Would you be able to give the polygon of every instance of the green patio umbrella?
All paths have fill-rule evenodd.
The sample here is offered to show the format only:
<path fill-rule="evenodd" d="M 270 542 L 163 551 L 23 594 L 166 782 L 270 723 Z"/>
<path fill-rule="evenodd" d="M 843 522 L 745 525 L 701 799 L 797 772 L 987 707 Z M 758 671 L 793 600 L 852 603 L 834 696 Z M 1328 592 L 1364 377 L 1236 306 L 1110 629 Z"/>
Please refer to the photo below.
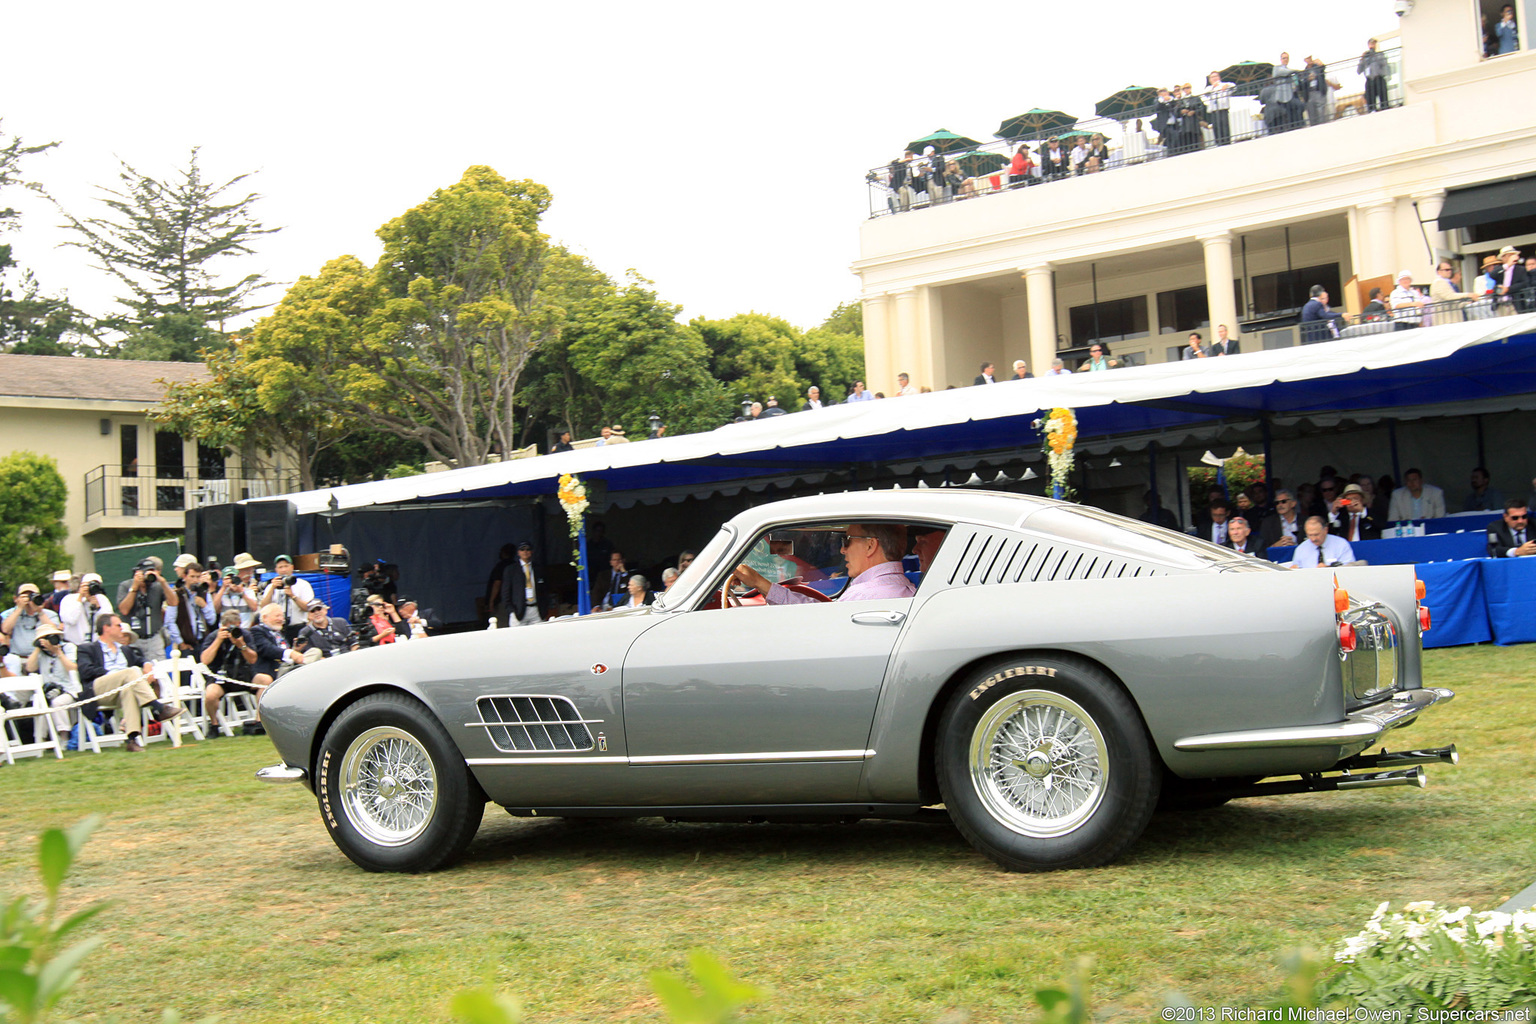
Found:
<path fill-rule="evenodd" d="M 1010 164 L 1010 157 L 1004 154 L 980 151 L 972 151 L 960 155 L 955 158 L 966 175 L 978 176 L 992 173 Z"/>
<path fill-rule="evenodd" d="M 1058 110 L 1048 110 L 1040 108 L 1034 108 L 1026 112 L 1003 121 L 996 133 L 996 137 L 1012 140 L 1046 134 L 1071 127 L 1076 124 L 1077 117 Z"/>
<path fill-rule="evenodd" d="M 1233 94 L 1239 96 L 1256 96 L 1265 81 L 1273 76 L 1273 63 L 1244 61 L 1220 70 L 1222 80 L 1233 83 L 1237 86 Z"/>
<path fill-rule="evenodd" d="M 1155 87 L 1145 87 L 1132 85 L 1119 90 L 1094 104 L 1097 116 L 1122 119 L 1136 116 L 1141 112 L 1155 105 L 1158 91 Z"/>
<path fill-rule="evenodd" d="M 925 137 L 908 142 L 905 148 L 915 154 L 921 155 L 926 147 L 932 146 L 940 153 L 948 153 L 960 150 L 973 149 L 981 144 L 977 141 L 948 131 L 944 129 L 939 129 Z"/>

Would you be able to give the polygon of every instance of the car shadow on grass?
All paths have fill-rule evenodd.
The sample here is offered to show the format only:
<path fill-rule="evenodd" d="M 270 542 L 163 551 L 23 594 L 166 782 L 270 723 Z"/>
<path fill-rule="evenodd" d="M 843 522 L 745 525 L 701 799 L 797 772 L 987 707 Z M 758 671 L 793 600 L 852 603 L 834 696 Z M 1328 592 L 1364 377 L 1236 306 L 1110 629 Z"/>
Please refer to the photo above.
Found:
<path fill-rule="evenodd" d="M 616 819 L 512 818 L 491 806 L 464 863 L 485 865 L 521 861 L 663 867 L 690 863 L 706 857 L 714 863 L 735 862 L 743 865 L 775 860 L 869 868 L 943 862 L 988 864 L 950 823 L 866 820 L 851 824 L 720 823 L 668 822 L 661 818 Z M 1423 831 L 1427 816 L 1456 816 L 1411 800 L 1375 800 L 1319 794 L 1235 801 L 1212 810 L 1157 813 L 1140 839 L 1119 859 L 1120 863 L 1150 866 L 1218 854 L 1226 858 L 1272 858 L 1279 847 L 1301 865 L 1313 857 L 1325 864 L 1343 848 L 1399 848 Z"/>

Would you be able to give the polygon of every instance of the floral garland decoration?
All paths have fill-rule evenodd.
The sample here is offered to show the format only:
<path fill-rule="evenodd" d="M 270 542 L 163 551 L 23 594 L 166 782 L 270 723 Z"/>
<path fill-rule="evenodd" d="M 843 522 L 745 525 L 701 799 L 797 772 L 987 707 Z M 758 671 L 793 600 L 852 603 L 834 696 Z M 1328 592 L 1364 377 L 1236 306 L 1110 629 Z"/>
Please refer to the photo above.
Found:
<path fill-rule="evenodd" d="M 1073 410 L 1063 407 L 1052 408 L 1048 417 L 1042 420 L 1036 419 L 1031 425 L 1045 434 L 1047 462 L 1050 468 L 1053 496 L 1063 500 L 1071 500 L 1075 493 L 1070 484 L 1070 475 L 1074 462 L 1074 446 L 1078 431 L 1076 418 Z"/>
<path fill-rule="evenodd" d="M 583 527 L 583 517 L 589 506 L 586 488 L 583 482 L 573 474 L 565 474 L 560 477 L 557 494 L 560 502 L 567 516 L 569 534 L 573 543 L 573 558 L 571 565 L 579 567 L 580 556 L 578 539 Z"/>

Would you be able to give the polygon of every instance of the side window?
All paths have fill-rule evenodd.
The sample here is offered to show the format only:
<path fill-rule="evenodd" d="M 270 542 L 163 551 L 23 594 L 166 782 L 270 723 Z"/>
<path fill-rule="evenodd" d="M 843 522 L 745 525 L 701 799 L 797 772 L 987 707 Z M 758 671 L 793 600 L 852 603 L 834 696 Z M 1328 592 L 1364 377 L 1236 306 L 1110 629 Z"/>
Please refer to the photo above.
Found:
<path fill-rule="evenodd" d="M 774 603 L 800 603 L 804 600 L 853 599 L 912 596 L 947 534 L 947 526 L 904 522 L 835 522 L 776 527 L 756 536 L 736 559 L 736 598 L 745 604 Z"/>

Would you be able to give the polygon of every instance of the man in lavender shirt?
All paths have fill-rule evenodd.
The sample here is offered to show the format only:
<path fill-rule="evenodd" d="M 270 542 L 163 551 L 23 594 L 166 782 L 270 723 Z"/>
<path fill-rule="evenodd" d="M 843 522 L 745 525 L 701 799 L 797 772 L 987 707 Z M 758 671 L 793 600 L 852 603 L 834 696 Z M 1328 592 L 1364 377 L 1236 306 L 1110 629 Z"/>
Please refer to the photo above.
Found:
<path fill-rule="evenodd" d="M 906 527 L 898 525 L 872 524 L 852 524 L 845 533 L 842 548 L 851 581 L 837 600 L 849 601 L 912 597 L 916 589 L 905 575 L 902 566 L 902 559 L 906 546 Z M 734 572 L 735 579 L 764 593 L 768 604 L 814 603 L 813 598 L 791 591 L 767 579 L 749 566 L 742 564 Z"/>

